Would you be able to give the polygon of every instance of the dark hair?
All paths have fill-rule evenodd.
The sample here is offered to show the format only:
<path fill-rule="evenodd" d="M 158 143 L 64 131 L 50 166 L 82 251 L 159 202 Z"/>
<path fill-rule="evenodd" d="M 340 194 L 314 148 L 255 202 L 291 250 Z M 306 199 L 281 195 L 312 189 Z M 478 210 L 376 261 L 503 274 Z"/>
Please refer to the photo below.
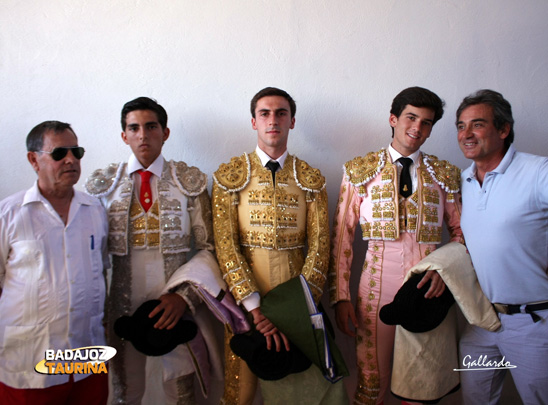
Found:
<path fill-rule="evenodd" d="M 289 103 L 290 108 L 291 118 L 294 118 L 296 111 L 296 106 L 295 102 L 291 96 L 285 91 L 277 88 L 271 87 L 266 87 L 258 92 L 251 100 L 250 108 L 252 117 L 255 118 L 255 111 L 258 100 L 264 97 L 271 96 L 279 96 L 285 98 Z"/>
<path fill-rule="evenodd" d="M 51 131 L 57 134 L 63 132 L 68 129 L 73 133 L 76 138 L 78 138 L 69 124 L 58 121 L 46 121 L 37 125 L 31 130 L 27 136 L 26 141 L 27 151 L 38 151 L 42 150 L 43 144 L 43 138 L 46 133 Z"/>
<path fill-rule="evenodd" d="M 504 140 L 504 145 L 506 150 L 514 140 L 514 132 L 513 128 L 514 122 L 510 103 L 503 97 L 501 93 L 488 89 L 481 89 L 463 99 L 456 112 L 456 119 L 458 120 L 463 110 L 472 105 L 485 104 L 491 106 L 493 114 L 493 124 L 497 130 L 502 130 L 506 124 L 510 124 L 510 130 L 508 135 Z"/>
<path fill-rule="evenodd" d="M 433 125 L 440 119 L 442 118 L 444 112 L 443 108 L 445 104 L 443 100 L 430 90 L 420 87 L 411 87 L 405 89 L 398 94 L 393 100 L 390 113 L 399 118 L 406 106 L 411 105 L 418 108 L 427 108 L 434 111 Z M 392 136 L 394 136 L 394 128 L 392 128 Z"/>
<path fill-rule="evenodd" d="M 126 128 L 126 120 L 127 114 L 133 111 L 140 110 L 149 110 L 155 112 L 159 123 L 163 129 L 167 129 L 167 122 L 168 118 L 166 110 L 153 99 L 146 97 L 140 97 L 126 103 L 123 107 L 121 113 L 121 125 L 124 132 Z"/>

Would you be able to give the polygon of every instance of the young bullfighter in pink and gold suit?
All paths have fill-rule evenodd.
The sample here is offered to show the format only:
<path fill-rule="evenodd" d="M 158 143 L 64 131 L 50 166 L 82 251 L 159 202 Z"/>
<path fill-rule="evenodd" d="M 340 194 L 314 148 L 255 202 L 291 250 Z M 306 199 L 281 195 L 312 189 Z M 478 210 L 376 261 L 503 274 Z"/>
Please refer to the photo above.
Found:
<path fill-rule="evenodd" d="M 451 240 L 463 242 L 460 221 L 459 169 L 445 161 L 423 153 L 419 149 L 429 136 L 433 126 L 443 115 L 443 101 L 429 90 L 417 87 L 404 89 L 393 101 L 389 122 L 393 130 L 393 141 L 388 148 L 353 159 L 344 165 L 344 174 L 334 220 L 330 280 L 330 299 L 335 308 L 338 328 L 347 335 L 356 337 L 356 348 L 359 373 L 355 404 L 382 404 L 387 390 L 391 371 L 395 327 L 380 322 L 378 314 L 381 307 L 392 301 L 408 270 L 435 249 L 442 239 L 442 223 L 444 219 L 451 235 Z M 368 241 L 367 253 L 360 280 L 356 309 L 352 306 L 349 285 L 355 227 L 359 222 L 364 240 Z M 431 278 L 432 284 L 425 297 L 430 298 L 441 295 L 445 287 L 437 272 L 430 272 L 419 284 L 419 288 Z M 357 332 L 349 328 L 350 321 Z M 399 158 L 408 158 L 407 163 Z"/>

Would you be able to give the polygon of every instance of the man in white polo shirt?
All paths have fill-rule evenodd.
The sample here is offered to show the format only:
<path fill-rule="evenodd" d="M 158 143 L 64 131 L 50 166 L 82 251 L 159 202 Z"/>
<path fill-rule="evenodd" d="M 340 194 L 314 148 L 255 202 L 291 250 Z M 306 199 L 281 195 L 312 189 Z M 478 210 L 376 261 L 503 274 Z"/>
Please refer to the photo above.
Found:
<path fill-rule="evenodd" d="M 514 136 L 511 106 L 500 93 L 490 90 L 481 90 L 464 99 L 457 111 L 458 142 L 464 156 L 474 161 L 462 174 L 462 212 L 461 227 L 482 289 L 499 314 L 502 326 L 498 331 L 490 332 L 475 326 L 468 326 L 460 342 L 461 357 L 469 362 L 475 361 L 485 365 L 508 363 L 516 367 L 510 369 L 519 394 L 525 404 L 540 404 L 548 401 L 548 255 L 547 251 L 548 233 L 548 158 L 519 152 L 512 145 Z M 500 399 L 505 369 L 489 366 L 489 370 L 461 372 L 461 378 L 465 404 L 495 404 Z"/>

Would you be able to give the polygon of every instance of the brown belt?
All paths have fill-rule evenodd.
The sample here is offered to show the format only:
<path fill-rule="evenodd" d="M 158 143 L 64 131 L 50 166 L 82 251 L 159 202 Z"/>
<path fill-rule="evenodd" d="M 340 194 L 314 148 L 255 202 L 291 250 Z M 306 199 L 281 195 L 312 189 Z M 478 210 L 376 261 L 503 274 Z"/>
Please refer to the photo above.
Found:
<path fill-rule="evenodd" d="M 494 303 L 493 306 L 496 312 L 504 314 L 511 315 L 524 312 L 530 314 L 534 322 L 537 322 L 541 320 L 541 317 L 537 315 L 534 311 L 538 311 L 548 309 L 548 301 L 532 304 L 525 304 L 523 312 L 521 309 L 524 305 L 511 304 L 509 305 Z"/>

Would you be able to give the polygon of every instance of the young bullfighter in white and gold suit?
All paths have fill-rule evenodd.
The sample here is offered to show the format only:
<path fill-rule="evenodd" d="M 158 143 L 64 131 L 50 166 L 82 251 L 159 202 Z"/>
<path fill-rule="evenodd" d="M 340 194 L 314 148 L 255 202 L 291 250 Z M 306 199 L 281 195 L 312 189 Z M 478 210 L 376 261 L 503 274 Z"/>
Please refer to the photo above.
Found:
<path fill-rule="evenodd" d="M 194 247 L 204 253 L 193 256 L 184 268 L 191 272 L 193 267 L 219 272 L 212 252 L 214 248 L 210 201 L 207 190 L 207 176 L 195 167 L 189 167 L 183 162 L 165 161 L 161 153 L 163 144 L 168 139 L 167 114 L 162 106 L 151 99 L 142 97 L 126 103 L 122 111 L 122 139 L 133 151 L 127 163 L 115 164 L 93 173 L 86 185 L 87 192 L 100 198 L 107 209 L 109 221 L 109 250 L 113 263 L 112 279 L 107 309 L 109 325 L 109 342 L 119 351 L 111 363 L 115 403 L 140 403 L 145 391 L 145 368 L 147 357 L 132 346 L 115 335 L 112 326 L 120 316 L 132 314 L 144 301 L 156 299 L 162 301 L 151 313 L 150 317 L 163 310 L 163 314 L 155 326 L 159 329 L 172 329 L 183 315 L 196 314 L 201 299 L 189 282 L 166 289 L 172 279 L 190 279 L 181 274 L 193 241 Z M 166 403 L 195 404 L 193 383 L 195 372 L 206 394 L 209 360 L 215 362 L 215 344 L 210 339 L 211 335 L 200 323 L 199 316 L 194 316 L 201 333 L 187 345 L 181 345 L 162 357 L 164 388 Z M 209 356 L 205 351 L 204 337 L 210 351 Z"/>

